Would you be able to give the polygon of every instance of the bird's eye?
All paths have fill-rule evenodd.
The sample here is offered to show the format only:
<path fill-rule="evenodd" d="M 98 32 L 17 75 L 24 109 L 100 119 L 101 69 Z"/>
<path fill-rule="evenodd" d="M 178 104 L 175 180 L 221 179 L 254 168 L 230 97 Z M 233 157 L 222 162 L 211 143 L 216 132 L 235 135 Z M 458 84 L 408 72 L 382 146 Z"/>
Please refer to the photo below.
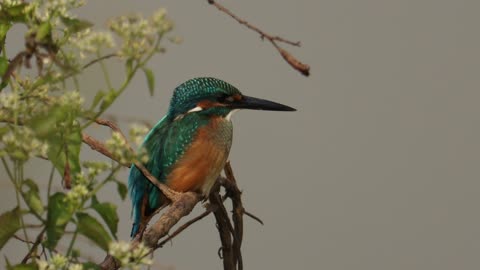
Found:
<path fill-rule="evenodd" d="M 218 98 L 218 100 L 219 102 L 224 103 L 232 103 L 234 100 L 233 96 L 230 96 L 224 95 Z"/>

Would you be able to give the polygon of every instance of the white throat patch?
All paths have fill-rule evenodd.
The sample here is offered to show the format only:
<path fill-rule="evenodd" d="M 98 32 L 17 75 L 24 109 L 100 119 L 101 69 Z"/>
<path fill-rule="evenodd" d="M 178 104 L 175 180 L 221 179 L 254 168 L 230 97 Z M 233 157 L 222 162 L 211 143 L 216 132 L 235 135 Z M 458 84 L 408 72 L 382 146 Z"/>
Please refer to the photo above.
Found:
<path fill-rule="evenodd" d="M 231 111 L 226 115 L 225 119 L 229 121 L 230 121 L 232 116 L 235 112 L 239 110 L 240 109 L 235 109 Z"/>

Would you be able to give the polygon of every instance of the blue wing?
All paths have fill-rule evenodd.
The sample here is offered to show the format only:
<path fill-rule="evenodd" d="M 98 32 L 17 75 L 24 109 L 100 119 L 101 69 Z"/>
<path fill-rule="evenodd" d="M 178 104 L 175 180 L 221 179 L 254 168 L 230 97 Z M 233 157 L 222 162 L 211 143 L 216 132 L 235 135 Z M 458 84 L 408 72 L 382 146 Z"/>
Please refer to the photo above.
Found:
<path fill-rule="evenodd" d="M 144 165 L 158 180 L 164 183 L 166 182 L 166 177 L 177 160 L 179 160 L 184 153 L 186 148 L 190 145 L 196 133 L 197 128 L 204 125 L 209 122 L 207 118 L 203 118 L 195 114 L 187 114 L 186 116 L 173 122 L 168 116 L 161 119 L 147 135 L 143 144 L 147 151 L 149 159 Z M 132 215 L 134 222 L 131 233 L 131 238 L 136 235 L 140 227 L 143 218 L 147 217 L 164 204 L 166 200 L 160 190 L 149 181 L 136 167 L 132 165 L 128 181 L 128 186 L 130 195 L 132 202 Z"/>
<path fill-rule="evenodd" d="M 132 165 L 128 180 L 128 186 L 130 197 L 132 201 L 132 216 L 134 221 L 131 233 L 131 237 L 134 237 L 138 231 L 143 217 L 149 216 L 151 214 L 164 203 L 162 200 L 162 194 L 142 173 L 139 169 Z M 143 145 L 147 150 L 149 157 L 149 161 L 144 166 L 160 181 L 164 182 L 161 173 L 162 147 L 167 136 L 168 128 L 170 122 L 165 116 L 155 125 L 145 138 Z"/>

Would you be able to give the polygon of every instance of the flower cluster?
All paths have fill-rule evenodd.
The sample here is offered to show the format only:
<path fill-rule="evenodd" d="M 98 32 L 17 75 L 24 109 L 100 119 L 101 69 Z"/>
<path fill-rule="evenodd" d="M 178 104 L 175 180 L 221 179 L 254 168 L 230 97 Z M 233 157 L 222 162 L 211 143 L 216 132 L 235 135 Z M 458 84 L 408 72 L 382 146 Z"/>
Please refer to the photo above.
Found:
<path fill-rule="evenodd" d="M 11 93 L 5 94 L 4 93 L 0 94 L 0 119 L 12 119 L 16 112 L 23 111 L 25 107 L 20 107 L 24 104 L 20 102 L 20 96 L 15 92 Z"/>
<path fill-rule="evenodd" d="M 106 171 L 111 169 L 112 167 L 109 163 L 97 161 L 86 161 L 82 164 L 87 170 L 87 175 L 82 177 L 85 178 L 85 183 L 89 183 L 93 181 L 98 175 Z M 84 182 L 80 180 L 79 182 Z"/>
<path fill-rule="evenodd" d="M 136 124 L 132 125 L 129 131 L 130 139 L 135 145 L 140 146 L 142 143 L 146 134 L 148 133 L 150 129 L 147 126 L 143 125 Z"/>
<path fill-rule="evenodd" d="M 71 9 L 77 8 L 85 5 L 85 0 L 36 0 L 32 2 L 32 6 L 35 7 L 35 15 L 37 19 L 41 21 L 45 21 L 50 20 L 56 26 L 59 22 L 58 18 L 52 21 L 51 19 L 55 17 L 56 18 L 60 17 L 67 18 L 72 18 L 74 17 L 70 12 Z"/>
<path fill-rule="evenodd" d="M 19 127 L 13 131 L 9 131 L 0 138 L 0 142 L 5 146 L 0 150 L 0 156 L 8 155 L 11 159 L 17 161 L 24 162 L 33 156 L 46 156 L 48 148 L 48 144 L 36 138 L 34 132 L 27 127 Z"/>
<path fill-rule="evenodd" d="M 153 16 L 148 19 L 144 19 L 140 14 L 133 14 L 125 16 L 120 16 L 109 21 L 109 28 L 122 39 L 123 43 L 118 54 L 123 57 L 139 60 L 146 54 L 154 49 L 157 50 L 155 42 L 159 38 L 164 34 L 172 30 L 173 26 L 172 21 L 165 17 L 166 13 L 165 9 L 161 9 L 154 13 Z"/>
<path fill-rule="evenodd" d="M 79 51 L 81 58 L 85 58 L 90 54 L 98 55 L 102 49 L 110 49 L 115 47 L 115 43 L 112 34 L 108 32 L 100 32 L 92 31 L 91 28 L 88 28 L 83 31 L 80 31 L 70 38 L 70 43 L 76 47 Z"/>
<path fill-rule="evenodd" d="M 80 264 L 75 264 L 69 263 L 67 258 L 66 257 L 62 255 L 57 253 L 52 257 L 50 261 L 41 260 L 37 260 L 37 265 L 39 270 L 62 270 L 66 269 L 71 270 L 83 270 L 83 266 Z"/>
<path fill-rule="evenodd" d="M 63 106 L 67 106 L 69 107 L 71 111 L 80 111 L 84 102 L 84 98 L 82 97 L 78 91 L 65 91 L 62 95 L 58 97 L 57 101 L 59 105 Z"/>
<path fill-rule="evenodd" d="M 147 257 L 150 251 L 143 243 L 138 244 L 135 248 L 130 243 L 122 241 L 118 242 L 114 242 L 110 243 L 109 250 L 109 254 L 118 259 L 123 267 L 127 267 L 131 269 L 136 270 L 140 269 L 142 265 L 152 265 L 152 260 Z"/>
<path fill-rule="evenodd" d="M 112 137 L 106 141 L 106 145 L 107 147 L 111 152 L 115 159 L 117 159 L 120 163 L 125 164 L 131 163 L 134 159 L 134 156 L 127 142 L 124 138 L 121 133 L 117 132 L 113 132 Z"/>
<path fill-rule="evenodd" d="M 89 193 L 89 191 L 86 185 L 80 184 L 76 184 L 66 195 L 65 199 L 65 203 L 72 205 L 76 208 L 80 206 L 84 198 L 86 198 Z"/>
<path fill-rule="evenodd" d="M 146 163 L 148 160 L 148 154 L 145 148 L 141 147 L 136 153 L 131 149 L 128 143 L 120 132 L 113 132 L 112 137 L 106 141 L 106 145 L 109 150 L 117 161 L 123 164 L 128 164 L 132 163 L 136 160 L 141 161 L 139 162 Z"/>

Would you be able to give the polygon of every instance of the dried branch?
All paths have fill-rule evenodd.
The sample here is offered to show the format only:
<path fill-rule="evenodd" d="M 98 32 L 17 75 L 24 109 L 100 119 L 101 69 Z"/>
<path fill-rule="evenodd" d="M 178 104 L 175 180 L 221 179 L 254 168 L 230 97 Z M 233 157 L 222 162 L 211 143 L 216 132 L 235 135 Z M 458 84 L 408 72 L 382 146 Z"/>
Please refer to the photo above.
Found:
<path fill-rule="evenodd" d="M 219 255 L 223 261 L 224 270 L 232 270 L 236 269 L 234 254 L 232 246 L 232 236 L 230 228 L 232 226 L 229 219 L 218 192 L 219 192 L 218 188 L 210 194 L 209 199 L 211 204 L 217 206 L 217 211 L 214 211 L 214 215 L 217 223 L 217 228 L 219 232 L 221 243 L 222 244 L 219 250 Z"/>
<path fill-rule="evenodd" d="M 143 237 L 143 242 L 149 247 L 153 249 L 157 246 L 158 240 L 166 235 L 171 228 L 183 217 L 189 214 L 200 200 L 201 198 L 198 194 L 191 192 L 179 194 L 178 197 L 167 210 L 159 219 L 159 220 L 152 225 L 148 227 Z M 113 257 L 111 255 L 107 255 L 103 262 L 99 266 L 105 270 L 109 270 L 118 269 L 120 266 L 119 262 Z M 142 241 L 140 233 L 132 242 L 132 246 L 134 247 Z"/>
<path fill-rule="evenodd" d="M 243 219 L 244 209 L 243 204 L 241 198 L 241 192 L 238 187 L 233 172 L 230 162 L 227 162 L 224 169 L 227 180 L 229 180 L 224 183 L 230 183 L 227 189 L 226 186 L 227 193 L 232 201 L 232 209 L 233 207 L 232 215 L 232 219 L 234 226 L 234 238 L 233 245 L 235 254 L 236 264 L 238 264 L 238 269 L 243 269 L 243 263 L 241 251 L 241 247 L 243 236 Z"/>
<path fill-rule="evenodd" d="M 113 155 L 103 143 L 95 139 L 89 135 L 85 133 L 82 133 L 82 142 L 88 145 L 92 150 L 96 151 L 105 156 L 121 164 L 126 167 L 131 167 L 130 163 L 127 164 L 123 163 Z"/>
<path fill-rule="evenodd" d="M 214 5 L 217 9 L 233 18 L 239 23 L 256 32 L 260 35 L 261 39 L 265 39 L 269 40 L 272 44 L 282 56 L 287 63 L 295 69 L 305 76 L 309 76 L 310 69 L 309 65 L 303 63 L 297 59 L 287 51 L 279 46 L 276 42 L 288 44 L 294 46 L 300 47 L 301 45 L 299 41 L 295 42 L 288 40 L 278 36 L 274 36 L 267 33 L 243 19 L 239 17 L 222 5 L 213 0 L 207 0 L 209 4 Z"/>
<path fill-rule="evenodd" d="M 264 223 L 260 218 L 249 212 L 245 210 L 244 209 L 244 214 L 248 216 L 258 222 L 262 225 L 264 225 Z"/>
<path fill-rule="evenodd" d="M 160 248 L 162 248 L 166 243 L 170 241 L 175 237 L 186 229 L 193 224 L 207 216 L 213 211 L 213 208 L 209 209 L 208 209 L 201 214 L 194 218 L 190 220 L 181 226 L 166 238 L 156 245 L 155 249 Z"/>

